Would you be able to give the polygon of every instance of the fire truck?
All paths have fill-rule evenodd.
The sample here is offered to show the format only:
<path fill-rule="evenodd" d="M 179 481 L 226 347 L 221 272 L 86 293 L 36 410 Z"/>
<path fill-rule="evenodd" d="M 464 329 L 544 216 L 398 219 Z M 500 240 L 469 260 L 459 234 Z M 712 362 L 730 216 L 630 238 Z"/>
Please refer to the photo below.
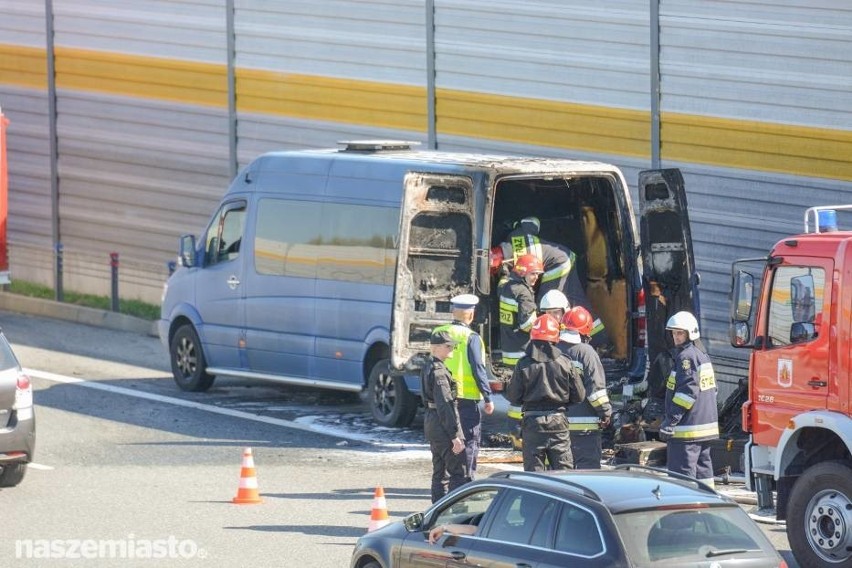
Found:
<path fill-rule="evenodd" d="M 742 259 L 733 263 L 731 297 L 731 345 L 750 349 L 747 402 L 742 406 L 742 427 L 749 435 L 744 457 L 746 484 L 757 493 L 759 507 L 772 507 L 774 489 L 776 517 L 785 522 L 792 553 L 802 567 L 852 566 L 852 389 L 852 231 L 839 231 L 837 221 L 852 205 L 809 208 L 804 215 L 804 233 L 782 239 L 762 259 Z"/>

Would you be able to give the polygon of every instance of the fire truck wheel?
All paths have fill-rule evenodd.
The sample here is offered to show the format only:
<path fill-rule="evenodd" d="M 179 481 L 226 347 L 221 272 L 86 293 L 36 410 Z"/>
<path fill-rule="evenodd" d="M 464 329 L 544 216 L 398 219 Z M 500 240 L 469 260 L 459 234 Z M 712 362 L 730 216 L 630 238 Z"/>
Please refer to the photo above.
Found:
<path fill-rule="evenodd" d="M 852 467 L 846 462 L 824 462 L 809 468 L 797 479 L 792 489 L 788 503 L 787 535 L 792 551 L 802 568 L 819 568 L 827 565 L 848 566 L 852 556 L 852 484 Z"/>

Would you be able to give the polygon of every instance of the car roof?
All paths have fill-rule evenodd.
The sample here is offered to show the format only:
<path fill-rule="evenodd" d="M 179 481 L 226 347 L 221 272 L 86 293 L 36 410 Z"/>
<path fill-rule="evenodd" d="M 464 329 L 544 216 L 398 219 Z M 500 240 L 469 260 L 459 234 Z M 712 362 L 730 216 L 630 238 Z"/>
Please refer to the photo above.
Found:
<path fill-rule="evenodd" d="M 545 490 L 552 494 L 568 497 L 579 495 L 604 505 L 614 514 L 642 510 L 683 506 L 737 506 L 730 498 L 719 494 L 709 487 L 685 476 L 657 468 L 630 464 L 611 470 L 578 470 L 535 472 L 502 472 L 495 474 L 490 478 L 504 478 L 531 489 Z"/>

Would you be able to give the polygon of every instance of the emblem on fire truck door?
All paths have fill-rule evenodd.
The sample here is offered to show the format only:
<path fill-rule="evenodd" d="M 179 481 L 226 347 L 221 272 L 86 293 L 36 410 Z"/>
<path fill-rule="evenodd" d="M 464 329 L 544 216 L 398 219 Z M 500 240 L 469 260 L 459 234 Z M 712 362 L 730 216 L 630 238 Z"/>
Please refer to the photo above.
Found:
<path fill-rule="evenodd" d="M 779 386 L 787 388 L 792 386 L 793 380 L 793 367 L 792 360 L 786 359 L 778 359 L 777 382 Z"/>

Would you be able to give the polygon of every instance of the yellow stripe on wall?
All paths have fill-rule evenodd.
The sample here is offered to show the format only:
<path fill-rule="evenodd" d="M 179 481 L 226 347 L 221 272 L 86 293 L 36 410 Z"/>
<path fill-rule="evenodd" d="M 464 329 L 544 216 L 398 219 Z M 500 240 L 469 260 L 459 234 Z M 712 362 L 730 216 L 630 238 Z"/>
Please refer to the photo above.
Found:
<path fill-rule="evenodd" d="M 47 90 L 47 73 L 46 50 L 44 49 L 15 45 L 0 44 L 0 84 L 3 84 Z"/>
<path fill-rule="evenodd" d="M 422 131 L 427 130 L 426 103 L 426 88 L 395 84 L 284 73 L 252 69 L 236 69 L 237 94 L 237 106 L 239 111 L 260 113 L 308 119 L 359 124 L 370 126 Z"/>
<path fill-rule="evenodd" d="M 437 131 L 442 134 L 489 139 L 608 155 L 620 155 L 647 159 L 650 155 L 650 112 L 644 111 L 445 89 L 436 90 Z M 852 181 L 852 131 L 672 113 L 661 114 L 661 156 L 665 160 Z M 236 70 L 238 110 L 244 112 L 425 132 L 427 105 L 424 87 L 240 68 Z M 227 108 L 226 65 L 62 47 L 56 47 L 56 76 L 58 88 Z M 0 43 L 0 84 L 47 89 L 45 50 Z"/>
<path fill-rule="evenodd" d="M 509 141 L 526 144 L 557 147 L 595 153 L 616 154 L 644 158 L 650 156 L 650 116 L 648 112 L 589 105 L 452 90 L 438 89 L 436 93 L 437 129 L 439 133 Z"/>
<path fill-rule="evenodd" d="M 69 89 L 129 96 L 208 106 L 227 107 L 227 90 L 226 65 L 221 65 L 107 52 L 57 47 L 55 64 L 57 88 Z"/>
<path fill-rule="evenodd" d="M 808 127 L 670 113 L 661 115 L 661 155 L 663 159 L 721 166 L 852 181 L 852 131 Z"/>

